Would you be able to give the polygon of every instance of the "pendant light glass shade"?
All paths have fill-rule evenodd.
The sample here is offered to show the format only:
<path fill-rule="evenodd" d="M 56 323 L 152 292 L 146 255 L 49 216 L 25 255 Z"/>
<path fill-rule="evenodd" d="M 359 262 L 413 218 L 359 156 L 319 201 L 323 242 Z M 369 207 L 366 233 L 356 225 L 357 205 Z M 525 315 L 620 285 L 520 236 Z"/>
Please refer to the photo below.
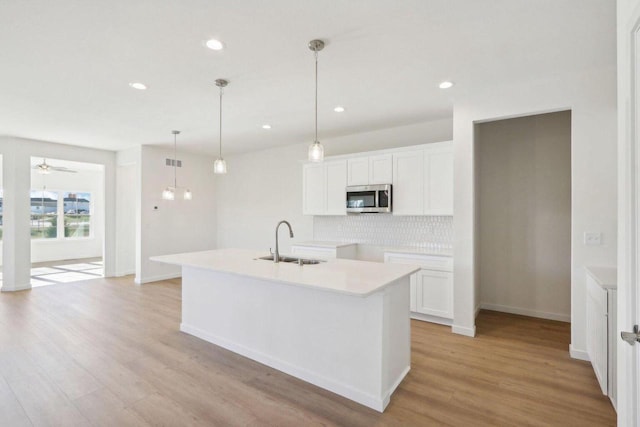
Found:
<path fill-rule="evenodd" d="M 308 153 L 308 160 L 314 162 L 322 162 L 323 160 L 324 154 L 324 150 L 322 144 L 318 141 L 315 142 L 309 146 Z"/>
<path fill-rule="evenodd" d="M 228 86 L 228 81 L 223 79 L 217 79 L 215 83 L 219 88 L 219 148 L 219 157 L 215 160 L 214 165 L 214 174 L 227 174 L 227 165 L 225 161 L 222 156 L 222 99 L 224 91 L 224 87 Z"/>
<path fill-rule="evenodd" d="M 177 135 L 181 132 L 179 131 L 175 130 L 171 132 L 174 136 L 174 157 L 172 161 L 173 165 L 174 173 L 174 179 L 173 186 L 168 186 L 162 193 L 162 200 L 174 201 L 176 197 L 176 193 L 178 189 L 177 182 L 177 163 L 178 163 L 176 154 L 177 140 Z M 192 200 L 193 196 L 189 189 L 185 189 L 183 196 L 183 200 Z"/>
<path fill-rule="evenodd" d="M 225 160 L 221 158 L 219 158 L 215 160 L 214 165 L 214 173 L 217 174 L 226 174 L 227 172 L 227 165 Z"/>
<path fill-rule="evenodd" d="M 174 187 L 167 187 L 162 193 L 162 199 L 165 200 L 174 200 L 175 198 L 175 192 L 173 188 Z"/>
<path fill-rule="evenodd" d="M 315 56 L 315 137 L 314 141 L 310 146 L 308 152 L 308 160 L 312 162 L 322 162 L 324 158 L 324 149 L 318 138 L 318 62 L 318 52 L 324 48 L 324 42 L 321 40 L 311 40 L 308 45 L 309 49 L 313 51 Z"/>

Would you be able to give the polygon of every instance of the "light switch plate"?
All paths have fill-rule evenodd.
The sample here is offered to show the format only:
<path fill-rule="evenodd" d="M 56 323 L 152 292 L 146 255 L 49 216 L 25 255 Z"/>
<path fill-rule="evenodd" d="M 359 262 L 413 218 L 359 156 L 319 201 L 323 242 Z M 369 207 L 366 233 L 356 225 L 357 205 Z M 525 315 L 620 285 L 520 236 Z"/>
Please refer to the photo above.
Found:
<path fill-rule="evenodd" d="M 587 246 L 598 246 L 602 244 L 602 233 L 596 232 L 585 232 L 584 235 L 584 244 Z"/>

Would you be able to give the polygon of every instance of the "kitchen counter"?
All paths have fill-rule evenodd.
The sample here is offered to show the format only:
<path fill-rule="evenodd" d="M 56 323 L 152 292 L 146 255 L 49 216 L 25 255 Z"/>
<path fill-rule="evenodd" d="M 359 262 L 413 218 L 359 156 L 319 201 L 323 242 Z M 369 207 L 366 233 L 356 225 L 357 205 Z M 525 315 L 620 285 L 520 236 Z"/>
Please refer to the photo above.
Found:
<path fill-rule="evenodd" d="M 420 268 L 410 265 L 396 265 L 339 259 L 331 259 L 320 264 L 300 266 L 294 263 L 275 263 L 257 258 L 268 253 L 237 249 L 224 249 L 153 257 L 152 260 L 182 266 L 182 315 L 180 330 L 311 383 L 381 412 L 386 408 L 393 393 L 410 369 L 410 329 L 409 306 L 410 275 Z"/>
<path fill-rule="evenodd" d="M 329 259 L 319 264 L 299 266 L 295 263 L 275 263 L 271 261 L 256 259 L 269 253 L 239 249 L 222 249 L 151 257 L 152 261 L 217 271 L 293 285 L 314 288 L 320 290 L 345 294 L 355 296 L 365 297 L 381 290 L 386 286 L 403 277 L 409 276 L 420 268 L 408 265 L 394 265 L 371 262 L 340 259 Z"/>

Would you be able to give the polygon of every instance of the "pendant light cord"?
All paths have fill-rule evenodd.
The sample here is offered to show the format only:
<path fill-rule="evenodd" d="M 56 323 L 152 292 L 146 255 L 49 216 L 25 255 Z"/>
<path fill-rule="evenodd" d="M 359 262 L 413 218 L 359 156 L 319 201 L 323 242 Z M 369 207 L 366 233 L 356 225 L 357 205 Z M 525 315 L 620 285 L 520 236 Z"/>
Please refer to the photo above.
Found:
<path fill-rule="evenodd" d="M 315 136 L 314 143 L 318 143 L 318 51 L 315 51 L 315 107 Z"/>
<path fill-rule="evenodd" d="M 222 105 L 223 87 L 220 87 L 219 106 L 219 156 L 221 160 L 222 158 L 222 148 L 221 150 L 222 144 Z"/>
<path fill-rule="evenodd" d="M 177 142 L 177 135 L 178 134 L 174 133 L 174 159 L 173 163 L 174 169 L 174 192 L 176 188 L 177 190 L 177 148 L 176 150 Z"/>

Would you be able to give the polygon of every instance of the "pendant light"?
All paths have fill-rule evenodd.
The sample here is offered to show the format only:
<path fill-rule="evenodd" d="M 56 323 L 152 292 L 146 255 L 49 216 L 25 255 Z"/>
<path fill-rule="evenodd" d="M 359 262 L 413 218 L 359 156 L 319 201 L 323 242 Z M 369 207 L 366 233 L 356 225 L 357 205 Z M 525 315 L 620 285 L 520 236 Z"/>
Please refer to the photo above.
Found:
<path fill-rule="evenodd" d="M 219 88 L 220 93 L 219 96 L 219 157 L 215 160 L 214 165 L 214 174 L 227 174 L 227 166 L 225 161 L 222 156 L 222 99 L 224 91 L 224 87 L 228 86 L 228 81 L 223 79 L 218 79 L 214 82 Z"/>
<path fill-rule="evenodd" d="M 314 52 L 315 56 L 315 135 L 314 142 L 309 146 L 308 155 L 308 160 L 314 162 L 322 162 L 324 157 L 324 150 L 322 145 L 318 139 L 318 63 L 318 52 L 324 48 L 325 43 L 321 40 L 316 39 L 309 42 L 308 46 L 310 50 Z"/>
<path fill-rule="evenodd" d="M 167 200 L 175 200 L 176 191 L 178 190 L 177 183 L 177 136 L 181 132 L 177 130 L 173 130 L 172 133 L 174 136 L 174 156 L 173 161 L 174 175 L 174 179 L 173 186 L 168 186 L 162 193 L 162 199 Z M 192 195 L 191 191 L 187 187 L 183 194 L 183 200 L 192 200 Z"/>

